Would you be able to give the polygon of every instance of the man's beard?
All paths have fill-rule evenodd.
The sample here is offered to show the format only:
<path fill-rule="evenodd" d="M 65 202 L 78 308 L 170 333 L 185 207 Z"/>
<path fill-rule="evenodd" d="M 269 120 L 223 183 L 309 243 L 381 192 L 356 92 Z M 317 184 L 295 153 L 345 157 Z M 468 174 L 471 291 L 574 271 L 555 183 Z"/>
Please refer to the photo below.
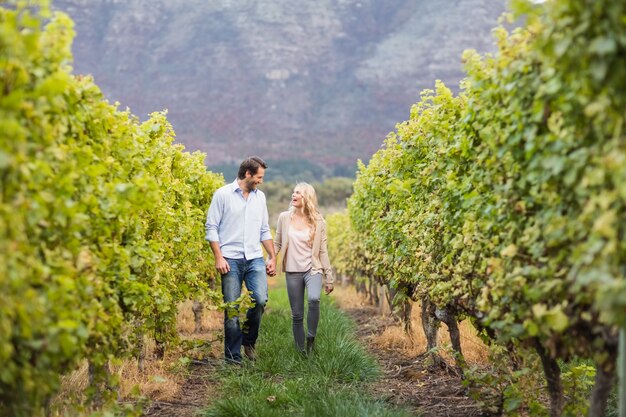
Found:
<path fill-rule="evenodd" d="M 247 188 L 251 191 L 255 190 L 257 188 L 257 184 L 254 180 L 247 182 Z"/>

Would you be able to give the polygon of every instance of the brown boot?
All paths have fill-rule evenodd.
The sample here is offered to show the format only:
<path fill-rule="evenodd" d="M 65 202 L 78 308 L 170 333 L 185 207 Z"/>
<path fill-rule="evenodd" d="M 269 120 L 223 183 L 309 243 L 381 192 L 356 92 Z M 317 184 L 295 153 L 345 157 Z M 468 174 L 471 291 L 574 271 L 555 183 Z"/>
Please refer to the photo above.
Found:
<path fill-rule="evenodd" d="M 252 346 L 244 346 L 244 353 L 247 358 L 251 361 L 255 361 L 256 359 L 256 355 L 255 348 Z"/>

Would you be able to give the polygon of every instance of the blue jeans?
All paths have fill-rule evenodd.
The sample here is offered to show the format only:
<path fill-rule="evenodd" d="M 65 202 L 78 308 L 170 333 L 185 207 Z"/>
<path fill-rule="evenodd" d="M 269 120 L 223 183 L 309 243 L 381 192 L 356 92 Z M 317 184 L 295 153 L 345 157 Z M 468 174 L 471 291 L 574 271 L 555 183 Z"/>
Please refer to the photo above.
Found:
<path fill-rule="evenodd" d="M 228 311 L 225 311 L 224 326 L 225 358 L 227 362 L 241 362 L 241 345 L 254 347 L 258 336 L 261 319 L 268 296 L 268 291 L 266 271 L 266 266 L 263 258 L 256 258 L 251 260 L 226 258 L 231 270 L 222 276 L 222 294 L 225 302 L 232 302 L 240 298 L 242 286 L 244 282 L 256 306 L 247 311 L 247 318 L 242 330 L 237 315 L 229 318 Z"/>

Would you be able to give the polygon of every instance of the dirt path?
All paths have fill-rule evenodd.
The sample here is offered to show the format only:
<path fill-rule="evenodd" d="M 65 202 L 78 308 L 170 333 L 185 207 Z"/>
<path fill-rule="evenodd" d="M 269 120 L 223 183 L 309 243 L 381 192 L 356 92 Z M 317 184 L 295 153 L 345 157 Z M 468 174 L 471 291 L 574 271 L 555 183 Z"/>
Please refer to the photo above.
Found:
<path fill-rule="evenodd" d="M 360 303 L 355 303 L 353 298 L 349 303 L 338 304 L 357 324 L 356 330 L 358 339 L 377 360 L 382 370 L 382 376 L 380 380 L 370 385 L 371 397 L 410 409 L 421 417 L 487 417 L 478 404 L 467 396 L 458 375 L 448 369 L 434 369 L 429 366 L 425 355 L 415 357 L 410 355 L 401 349 L 381 347 L 376 341 L 388 328 L 397 327 L 398 323 L 390 316 L 381 316 L 378 308 Z M 220 347 L 213 348 L 206 362 L 195 361 L 190 364 L 188 377 L 174 398 L 167 401 L 155 401 L 143 412 L 146 417 L 195 417 L 210 405 L 218 394 L 218 382 L 219 369 L 223 364 Z M 213 337 L 215 332 L 221 331 L 221 315 L 217 326 L 214 322 L 205 337 Z"/>
<path fill-rule="evenodd" d="M 176 397 L 170 401 L 156 401 L 151 403 L 150 407 L 145 410 L 144 416 L 149 417 L 191 417 L 196 416 L 205 409 L 206 409 L 217 393 L 217 384 L 218 368 L 222 364 L 222 360 L 217 358 L 212 358 L 204 362 L 196 361 L 192 362 L 189 367 L 190 374 Z"/>
<path fill-rule="evenodd" d="M 445 369 L 433 369 L 428 366 L 426 356 L 410 357 L 404 355 L 396 349 L 385 349 L 374 345 L 373 339 L 381 334 L 386 328 L 398 324 L 389 316 L 380 316 L 377 308 L 372 306 L 360 306 L 343 308 L 357 324 L 357 335 L 359 339 L 372 355 L 378 360 L 383 372 L 382 378 L 371 386 L 372 396 L 412 410 L 421 417 L 467 417 L 490 416 L 482 411 L 477 403 L 466 396 L 459 377 L 452 372 Z"/>

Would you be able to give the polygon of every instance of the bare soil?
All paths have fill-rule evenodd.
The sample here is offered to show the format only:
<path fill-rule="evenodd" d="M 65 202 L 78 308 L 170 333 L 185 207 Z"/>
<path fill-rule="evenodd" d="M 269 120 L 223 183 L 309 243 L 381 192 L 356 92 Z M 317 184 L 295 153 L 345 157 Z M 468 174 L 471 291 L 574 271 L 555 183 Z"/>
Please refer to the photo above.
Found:
<path fill-rule="evenodd" d="M 189 375 L 176 397 L 169 401 L 154 401 L 144 413 L 145 416 L 152 417 L 192 417 L 198 415 L 211 404 L 212 399 L 216 398 L 218 387 L 218 369 L 224 361 L 220 358 L 210 358 L 203 361 L 193 361 L 189 367 Z"/>
<path fill-rule="evenodd" d="M 396 349 L 387 349 L 374 345 L 373 339 L 381 334 L 387 327 L 399 325 L 392 316 L 380 316 L 378 308 L 373 306 L 357 306 L 344 309 L 357 324 L 357 335 L 359 340 L 378 361 L 383 373 L 382 378 L 369 386 L 373 397 L 387 401 L 397 406 L 401 406 L 410 410 L 420 417 L 440 417 L 444 416 L 453 417 L 468 417 L 489 416 L 491 415 L 482 411 L 480 405 L 466 395 L 466 391 L 462 384 L 460 376 L 451 367 L 437 368 L 430 367 L 428 358 L 425 354 L 415 357 L 409 357 Z"/>

